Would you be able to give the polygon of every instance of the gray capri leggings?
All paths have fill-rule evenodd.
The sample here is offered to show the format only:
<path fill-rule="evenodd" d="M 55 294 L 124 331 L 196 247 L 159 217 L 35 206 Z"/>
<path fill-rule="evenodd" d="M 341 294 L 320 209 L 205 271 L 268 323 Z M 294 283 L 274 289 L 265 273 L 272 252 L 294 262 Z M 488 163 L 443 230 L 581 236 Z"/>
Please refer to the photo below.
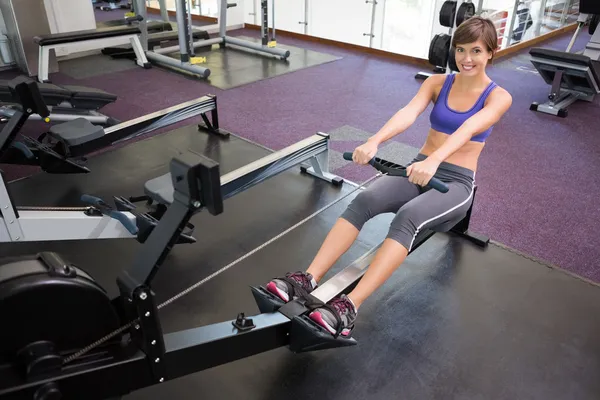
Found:
<path fill-rule="evenodd" d="M 387 237 L 396 241 L 410 251 L 417 234 L 422 230 L 460 219 L 468 210 L 472 202 L 475 183 L 475 173 L 471 170 L 442 161 L 434 176 L 449 186 L 449 191 L 445 193 L 411 183 L 407 178 L 394 176 L 383 176 L 358 194 L 341 216 L 360 230 L 368 220 L 382 213 L 397 213 L 391 224 Z M 424 155 L 418 154 L 416 158 L 409 164 L 426 159 Z"/>

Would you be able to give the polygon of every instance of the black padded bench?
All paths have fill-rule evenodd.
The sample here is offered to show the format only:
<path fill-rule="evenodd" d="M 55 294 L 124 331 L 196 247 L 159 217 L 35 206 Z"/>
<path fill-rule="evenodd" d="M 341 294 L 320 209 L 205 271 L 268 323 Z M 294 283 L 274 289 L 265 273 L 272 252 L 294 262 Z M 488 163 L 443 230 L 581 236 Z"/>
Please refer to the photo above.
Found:
<path fill-rule="evenodd" d="M 145 68 L 150 68 L 138 36 L 141 32 L 138 26 L 118 26 L 104 28 L 60 33 L 37 36 L 34 37 L 34 41 L 39 47 L 38 81 L 43 83 L 48 81 L 49 61 L 49 54 L 50 50 L 60 47 L 76 46 L 85 43 L 97 48 L 101 48 L 109 46 L 116 46 L 131 43 L 136 55 L 138 65 Z"/>
<path fill-rule="evenodd" d="M 99 89 L 80 86 L 66 85 L 59 85 L 47 83 L 43 83 L 38 85 L 42 96 L 47 106 L 58 106 L 67 103 L 74 108 L 89 110 L 97 110 L 117 100 L 117 96 Z M 9 81 L 5 80 L 0 80 L 0 102 L 18 104 L 18 99 L 14 98 L 9 88 Z"/>
<path fill-rule="evenodd" d="M 532 62 L 546 83 L 552 85 L 557 71 L 562 71 L 561 87 L 566 89 L 575 90 L 591 94 L 597 94 L 600 87 L 600 61 L 595 61 L 584 55 L 565 52 L 542 48 L 533 48 L 529 51 L 532 58 Z"/>
<path fill-rule="evenodd" d="M 595 95 L 600 93 L 600 62 L 585 55 L 559 51 L 543 48 L 531 48 L 530 53 L 532 63 L 546 83 L 552 86 L 548 97 L 550 101 L 542 105 L 534 101 L 529 109 L 563 117 L 567 117 L 567 107 L 578 100 L 592 101 Z"/>

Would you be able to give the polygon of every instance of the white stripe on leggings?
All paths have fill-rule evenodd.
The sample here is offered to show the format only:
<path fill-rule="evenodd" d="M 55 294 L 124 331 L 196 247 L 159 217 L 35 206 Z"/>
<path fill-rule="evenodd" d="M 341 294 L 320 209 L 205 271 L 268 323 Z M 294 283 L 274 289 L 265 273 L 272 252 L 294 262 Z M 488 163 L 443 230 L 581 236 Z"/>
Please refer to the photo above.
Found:
<path fill-rule="evenodd" d="M 470 193 L 466 200 L 446 211 L 442 213 L 423 222 L 416 230 L 411 241 L 411 243 L 408 250 L 410 252 L 414 243 L 414 241 L 419 232 L 424 225 L 451 212 L 456 209 L 460 207 L 466 203 L 471 199 L 474 192 L 474 188 L 475 184 L 474 180 L 473 180 L 471 192 Z"/>

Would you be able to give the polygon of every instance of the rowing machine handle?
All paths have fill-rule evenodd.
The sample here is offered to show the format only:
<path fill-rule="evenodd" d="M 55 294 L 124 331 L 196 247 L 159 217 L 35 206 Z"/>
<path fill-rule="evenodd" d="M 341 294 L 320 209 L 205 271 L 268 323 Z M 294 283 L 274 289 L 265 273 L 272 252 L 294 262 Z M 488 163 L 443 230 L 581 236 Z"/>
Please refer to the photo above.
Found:
<path fill-rule="evenodd" d="M 96 197 L 84 194 L 80 199 L 84 202 L 90 204 L 96 207 L 103 214 L 108 216 L 117 220 L 128 230 L 130 234 L 135 235 L 138 233 L 137 225 L 131 222 L 125 213 L 115 210 L 107 204 L 101 199 Z"/>
<path fill-rule="evenodd" d="M 397 164 L 374 157 L 369 161 L 369 164 L 378 170 L 391 176 L 400 176 L 407 177 L 406 168 Z M 436 190 L 442 193 L 446 193 L 449 189 L 447 185 L 438 179 L 433 177 L 432 177 L 427 185 Z M 345 160 L 352 161 L 353 152 L 344 152 L 343 157 Z"/>

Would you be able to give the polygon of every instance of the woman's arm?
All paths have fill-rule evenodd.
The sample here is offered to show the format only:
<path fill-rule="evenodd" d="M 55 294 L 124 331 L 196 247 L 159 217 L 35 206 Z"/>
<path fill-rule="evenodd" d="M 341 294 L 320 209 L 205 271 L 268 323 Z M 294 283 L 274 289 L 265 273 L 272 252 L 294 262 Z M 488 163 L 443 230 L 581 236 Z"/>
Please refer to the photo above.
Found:
<path fill-rule="evenodd" d="M 507 91 L 501 88 L 497 88 L 492 92 L 488 98 L 488 103 L 484 108 L 464 122 L 453 134 L 449 136 L 442 146 L 432 153 L 428 158 L 434 159 L 440 163 L 449 157 L 464 145 L 470 141 L 472 137 L 488 129 L 499 121 L 502 116 L 506 113 L 512 104 L 512 97 Z"/>
<path fill-rule="evenodd" d="M 369 142 L 373 142 L 378 145 L 388 140 L 394 136 L 405 131 L 413 124 L 419 115 L 423 113 L 433 98 L 437 87 L 444 82 L 446 75 L 434 75 L 426 79 L 421 86 L 418 92 L 408 104 L 397 112 L 377 133 L 368 139 Z"/>
<path fill-rule="evenodd" d="M 441 163 L 464 145 L 470 141 L 472 137 L 486 130 L 496 123 L 506 112 L 510 107 L 512 103 L 512 97 L 507 91 L 501 88 L 497 88 L 489 95 L 487 103 L 484 108 L 464 122 L 459 129 L 458 129 L 448 137 L 442 146 L 428 156 L 425 160 L 412 164 L 407 168 L 407 172 L 410 182 L 423 186 L 427 185 L 436 172 Z"/>

